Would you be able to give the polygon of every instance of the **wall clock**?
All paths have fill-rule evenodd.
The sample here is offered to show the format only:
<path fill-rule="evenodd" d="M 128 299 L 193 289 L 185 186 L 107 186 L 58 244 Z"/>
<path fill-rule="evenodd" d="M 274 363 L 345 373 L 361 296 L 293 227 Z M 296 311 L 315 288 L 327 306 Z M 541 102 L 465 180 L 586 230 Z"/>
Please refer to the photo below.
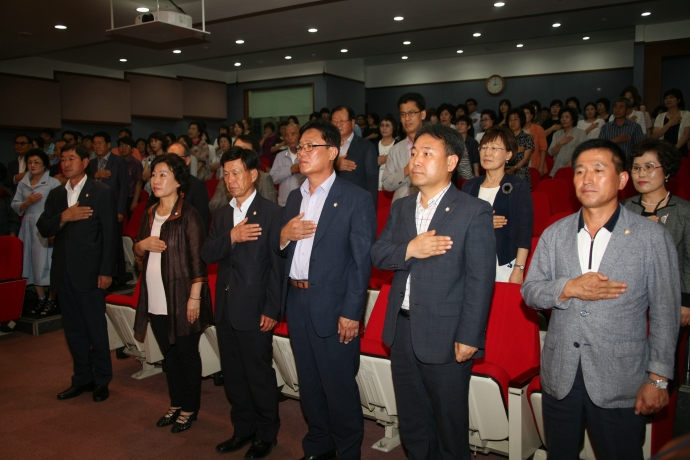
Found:
<path fill-rule="evenodd" d="M 493 75 L 488 77 L 486 81 L 486 90 L 492 95 L 497 95 L 501 93 L 505 88 L 505 82 L 504 78 L 498 75 Z"/>

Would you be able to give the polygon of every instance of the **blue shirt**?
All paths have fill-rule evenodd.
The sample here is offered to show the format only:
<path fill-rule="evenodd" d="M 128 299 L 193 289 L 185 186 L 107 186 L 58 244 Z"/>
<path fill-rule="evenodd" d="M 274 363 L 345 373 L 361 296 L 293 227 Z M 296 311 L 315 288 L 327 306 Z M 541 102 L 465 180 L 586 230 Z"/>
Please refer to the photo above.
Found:
<path fill-rule="evenodd" d="M 309 194 L 309 179 L 306 179 L 300 188 L 302 196 L 302 200 L 300 208 L 300 213 L 304 213 L 303 220 L 314 221 L 317 225 L 326 199 L 335 180 L 336 175 L 334 170 L 330 177 L 315 189 L 313 194 Z M 311 254 L 315 235 L 310 237 L 303 239 L 297 241 L 289 273 L 290 278 L 296 280 L 308 280 Z"/>
<path fill-rule="evenodd" d="M 630 135 L 630 140 L 626 142 L 618 142 L 617 144 L 623 151 L 627 158 L 633 146 L 645 138 L 639 124 L 626 118 L 624 122 L 620 127 L 615 120 L 605 124 L 600 130 L 599 139 L 611 140 L 622 134 Z"/>

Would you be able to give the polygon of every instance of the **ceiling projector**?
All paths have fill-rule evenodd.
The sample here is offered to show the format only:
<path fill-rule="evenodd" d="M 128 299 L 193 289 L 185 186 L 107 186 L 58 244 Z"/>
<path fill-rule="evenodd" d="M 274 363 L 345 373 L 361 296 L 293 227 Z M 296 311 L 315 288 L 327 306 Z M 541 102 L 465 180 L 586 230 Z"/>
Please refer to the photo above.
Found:
<path fill-rule="evenodd" d="M 188 28 L 192 28 L 192 19 L 190 15 L 169 11 L 160 11 L 153 11 L 155 12 L 141 14 L 136 17 L 135 21 L 135 25 L 142 24 L 147 22 L 156 21 L 162 22 L 173 25 Z"/>

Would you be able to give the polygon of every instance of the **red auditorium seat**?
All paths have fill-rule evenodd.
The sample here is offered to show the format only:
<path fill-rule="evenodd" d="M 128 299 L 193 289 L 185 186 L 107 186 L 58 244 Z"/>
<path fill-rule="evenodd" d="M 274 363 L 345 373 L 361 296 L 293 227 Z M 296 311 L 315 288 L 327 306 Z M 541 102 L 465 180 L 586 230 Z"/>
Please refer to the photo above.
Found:
<path fill-rule="evenodd" d="M 460 177 L 457 180 L 457 186 L 458 190 L 462 190 L 462 188 L 464 184 L 468 179 L 467 179 Z"/>
<path fill-rule="evenodd" d="M 114 294 L 110 294 L 105 297 L 106 304 L 111 304 L 115 305 L 126 306 L 136 309 L 138 305 L 138 301 L 140 293 L 141 275 L 140 275 L 135 287 L 134 291 L 132 295 Z"/>
<path fill-rule="evenodd" d="M 381 286 L 379 294 L 371 314 L 365 330 L 361 338 L 361 346 L 360 344 L 361 353 L 386 358 L 390 358 L 390 348 L 386 346 L 382 339 L 382 336 L 391 285 L 386 284 Z"/>
<path fill-rule="evenodd" d="M 142 219 L 143 219 L 147 205 L 147 202 L 141 201 L 135 208 L 130 217 L 126 227 L 124 229 L 124 236 L 128 236 L 134 241 L 135 241 L 140 229 Z"/>
<path fill-rule="evenodd" d="M 545 158 L 546 174 L 548 176 L 553 167 L 554 163 L 553 157 L 547 153 Z"/>
<path fill-rule="evenodd" d="M 22 278 L 23 264 L 23 243 L 19 238 L 10 236 L 0 236 L 0 298 L 2 298 L 0 305 L 0 322 L 7 322 L 21 318 L 27 280 Z"/>
<path fill-rule="evenodd" d="M 532 236 L 537 237 L 541 235 L 543 231 L 547 228 L 549 220 L 551 216 L 551 208 L 549 198 L 547 194 L 542 192 L 531 192 L 531 194 L 533 205 L 533 232 Z"/>
<path fill-rule="evenodd" d="M 209 198 L 210 201 L 213 197 L 220 181 L 220 179 L 214 179 L 209 179 L 205 181 Z"/>
<path fill-rule="evenodd" d="M 541 176 L 537 168 L 531 167 L 529 169 L 531 184 L 531 189 L 534 190 L 541 180 Z"/>
<path fill-rule="evenodd" d="M 619 190 L 618 194 L 618 198 L 620 202 L 628 198 L 633 197 L 637 195 L 637 192 L 634 186 L 632 179 L 629 179 L 626 184 L 626 185 L 623 190 Z"/>
<path fill-rule="evenodd" d="M 260 166 L 260 170 L 264 172 L 269 172 L 271 168 L 271 163 L 269 159 L 262 156 L 260 159 L 261 164 Z"/>
<path fill-rule="evenodd" d="M 524 277 L 526 278 L 531 262 L 533 256 L 540 238 L 538 237 L 532 237 L 531 244 L 531 249 L 528 255 L 528 258 L 525 266 L 525 270 Z"/>
<path fill-rule="evenodd" d="M 675 176 L 671 178 L 666 185 L 668 190 L 674 195 L 686 200 L 690 200 L 690 186 L 688 183 L 688 179 L 682 180 L 680 179 L 678 173 Z"/>
<path fill-rule="evenodd" d="M 550 217 L 546 227 L 547 228 L 563 218 L 573 214 L 572 212 L 559 212 L 561 213 L 556 213 Z"/>
<path fill-rule="evenodd" d="M 552 179 L 548 180 L 542 180 L 534 191 L 546 193 L 548 195 L 551 207 L 551 213 L 567 212 L 572 213 L 574 210 L 570 198 L 570 191 L 568 185 L 564 179 Z"/>

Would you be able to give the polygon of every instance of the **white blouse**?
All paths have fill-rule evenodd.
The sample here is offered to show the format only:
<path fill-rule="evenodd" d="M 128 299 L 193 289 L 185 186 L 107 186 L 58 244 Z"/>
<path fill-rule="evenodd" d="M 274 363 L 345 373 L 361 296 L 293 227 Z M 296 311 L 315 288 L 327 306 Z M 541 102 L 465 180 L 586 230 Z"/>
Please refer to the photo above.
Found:
<path fill-rule="evenodd" d="M 161 315 L 167 315 L 168 311 L 166 297 L 162 280 L 161 263 L 161 259 L 162 253 L 150 252 L 148 262 L 146 276 L 148 299 L 148 310 L 150 314 Z M 170 215 L 162 216 L 155 214 L 150 236 L 155 236 L 159 237 L 162 224 Z"/>

